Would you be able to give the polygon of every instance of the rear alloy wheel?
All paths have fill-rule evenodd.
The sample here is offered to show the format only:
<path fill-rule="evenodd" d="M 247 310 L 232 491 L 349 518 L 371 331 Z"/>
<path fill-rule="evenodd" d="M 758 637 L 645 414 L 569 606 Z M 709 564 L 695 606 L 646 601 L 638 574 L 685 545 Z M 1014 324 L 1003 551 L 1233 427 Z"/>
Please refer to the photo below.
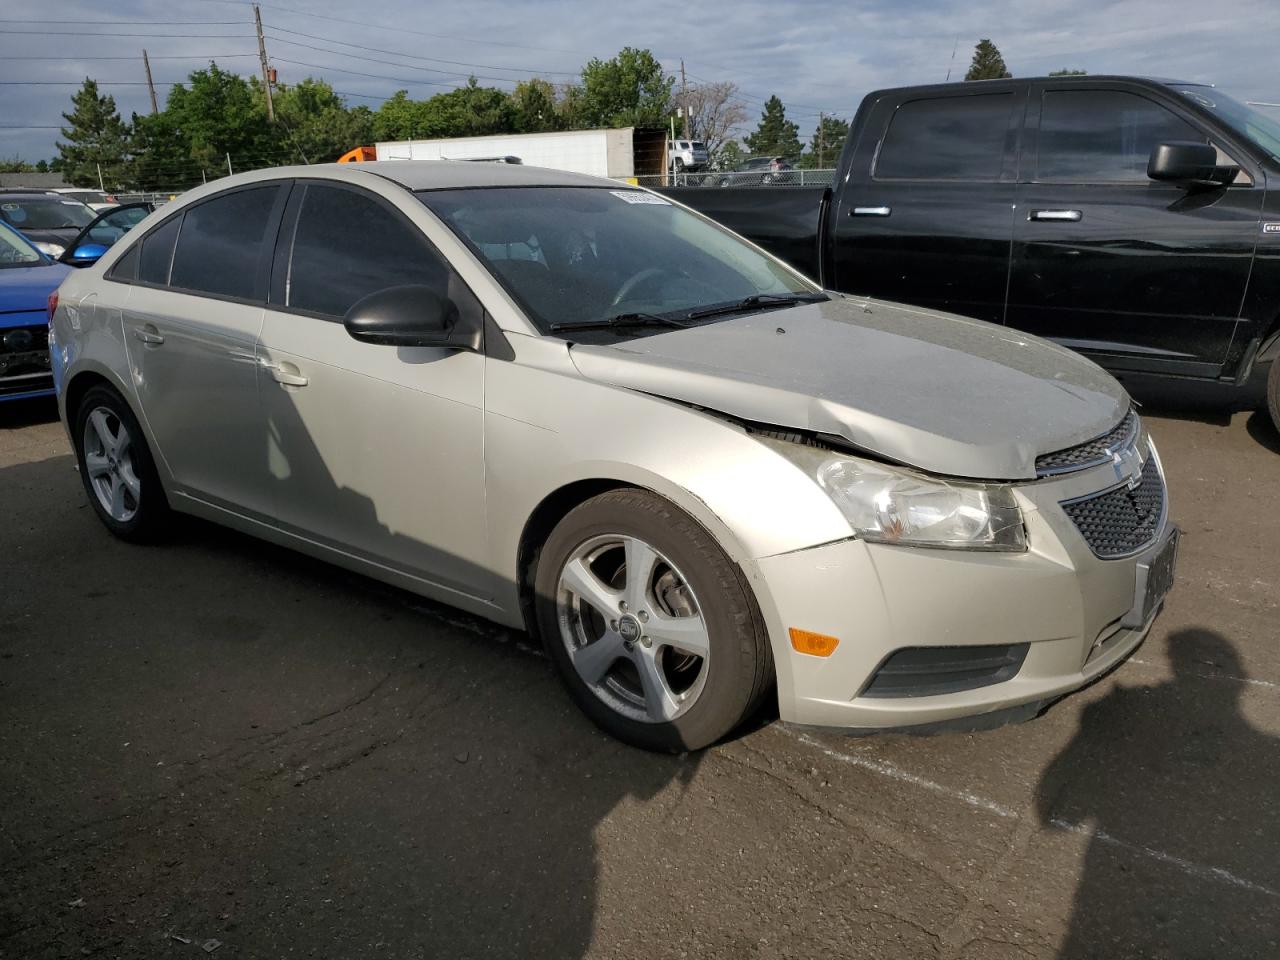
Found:
<path fill-rule="evenodd" d="M 572 511 L 552 534 L 539 559 L 536 581 L 538 620 L 549 652 L 574 699 L 600 726 L 623 741 L 646 748 L 677 751 L 702 748 L 730 733 L 759 702 L 772 675 L 768 644 L 753 602 L 734 564 L 695 521 L 661 498 L 640 490 L 617 490 L 599 496 Z"/>
<path fill-rule="evenodd" d="M 90 502 L 106 526 L 116 535 L 131 540 L 151 539 L 168 512 L 167 503 L 140 427 L 124 400 L 113 389 L 97 385 L 87 392 L 78 409 L 73 430 L 80 473 Z"/>

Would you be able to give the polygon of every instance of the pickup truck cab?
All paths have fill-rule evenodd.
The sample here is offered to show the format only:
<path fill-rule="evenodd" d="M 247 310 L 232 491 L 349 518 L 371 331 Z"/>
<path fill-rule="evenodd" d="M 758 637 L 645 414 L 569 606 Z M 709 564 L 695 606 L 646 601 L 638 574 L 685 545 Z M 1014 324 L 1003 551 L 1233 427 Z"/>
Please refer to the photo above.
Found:
<path fill-rule="evenodd" d="M 1176 378 L 1213 382 L 1235 394 L 1266 379 L 1272 419 L 1280 420 L 1280 298 L 1280 196 L 1274 188 L 1280 177 L 1280 122 L 1206 84 L 1101 76 L 1002 80 L 882 90 L 866 95 L 855 117 L 832 187 L 664 191 L 755 241 L 832 289 L 941 309 L 1031 332 L 1077 350 L 1125 380 Z"/>

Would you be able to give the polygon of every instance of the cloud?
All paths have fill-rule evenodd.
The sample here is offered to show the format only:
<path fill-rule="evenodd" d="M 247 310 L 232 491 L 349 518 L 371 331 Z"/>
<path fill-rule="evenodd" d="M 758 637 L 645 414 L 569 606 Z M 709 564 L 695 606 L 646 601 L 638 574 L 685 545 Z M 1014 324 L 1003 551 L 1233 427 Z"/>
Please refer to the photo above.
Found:
<path fill-rule="evenodd" d="M 773 0 L 651 0 L 642 7 L 585 0 L 485 0 L 425 6 L 415 0 L 283 0 L 261 5 L 270 54 L 285 83 L 321 75 L 356 103 L 376 104 L 402 86 L 419 98 L 460 83 L 469 72 L 505 88 L 529 74 L 565 81 L 591 56 L 610 57 L 623 46 L 649 47 L 674 74 L 683 57 L 691 82 L 731 79 L 741 86 L 754 122 L 765 98 L 776 92 L 807 135 L 822 112 L 850 118 L 863 94 L 877 88 L 962 77 L 979 37 L 995 41 L 1015 77 L 1067 67 L 1098 73 L 1126 73 L 1215 82 L 1244 99 L 1280 100 L 1280 90 L 1270 87 L 1274 38 L 1259 26 L 1273 20 L 1275 0 L 1236 0 L 1218 9 L 1188 0 L 1076 0 L 1072 3 L 930 0 L 818 0 L 806 4 Z M 237 0 L 119 0 L 106 6 L 81 1 L 58 5 L 57 23 L 0 23 L 0 80 L 63 81 L 65 86 L 0 85 L 0 156 L 52 157 L 57 129 L 9 129 L 16 125 L 57 126 L 76 86 L 85 76 L 134 84 L 107 87 L 125 116 L 149 109 L 140 61 L 87 59 L 150 53 L 157 82 L 179 80 L 212 57 L 243 74 L 257 71 L 251 7 Z M 33 0 L 8 0 L 4 16 L 11 21 L 49 16 L 49 5 Z M 104 21 L 145 21 L 141 26 L 97 26 Z M 39 36 L 18 31 L 49 30 L 61 36 Z M 170 22 L 216 21 L 202 26 Z"/>

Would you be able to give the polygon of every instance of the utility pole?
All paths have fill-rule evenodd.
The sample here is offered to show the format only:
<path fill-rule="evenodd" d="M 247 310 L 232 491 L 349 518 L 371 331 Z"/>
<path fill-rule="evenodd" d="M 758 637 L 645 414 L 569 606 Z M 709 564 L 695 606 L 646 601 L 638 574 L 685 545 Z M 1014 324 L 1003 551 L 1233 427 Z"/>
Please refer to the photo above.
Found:
<path fill-rule="evenodd" d="M 271 124 L 275 122 L 272 92 L 265 44 L 259 6 L 255 3 L 253 7 L 254 11 L 262 79 L 265 92 L 268 119 Z"/>
<path fill-rule="evenodd" d="M 946 77 L 944 82 L 950 82 L 950 78 L 954 63 L 956 52 L 958 48 L 958 34 L 953 43 L 953 50 L 950 63 L 947 72 Z"/>
<path fill-rule="evenodd" d="M 227 166 L 229 175 L 233 175 L 232 163 L 229 152 L 226 153 Z"/>
<path fill-rule="evenodd" d="M 825 114 L 820 111 L 820 120 L 817 135 L 818 159 L 818 169 L 824 169 L 825 152 L 824 151 L 824 140 Z"/>
<path fill-rule="evenodd" d="M 691 138 L 687 89 L 684 61 L 681 59 L 680 69 L 681 75 L 681 96 L 683 125 L 682 134 L 683 138 L 687 140 Z"/>
<path fill-rule="evenodd" d="M 99 178 L 100 187 L 100 191 L 104 193 L 106 192 L 101 168 L 100 164 L 95 164 Z"/>
<path fill-rule="evenodd" d="M 144 47 L 143 55 L 146 78 L 150 96 L 151 112 L 154 115 L 158 113 L 158 108 L 157 99 L 147 52 Z"/>

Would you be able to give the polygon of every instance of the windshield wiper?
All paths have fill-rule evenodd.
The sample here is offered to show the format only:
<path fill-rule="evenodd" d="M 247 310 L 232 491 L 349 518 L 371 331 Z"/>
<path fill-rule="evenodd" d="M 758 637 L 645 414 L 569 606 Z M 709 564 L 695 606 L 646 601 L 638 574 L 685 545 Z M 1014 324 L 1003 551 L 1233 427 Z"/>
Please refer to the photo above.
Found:
<path fill-rule="evenodd" d="M 686 319 L 691 320 L 740 312 L 771 306 L 785 306 L 803 303 L 819 302 L 829 299 L 825 294 L 809 293 L 798 293 L 784 295 L 766 294 L 752 295 L 735 302 L 698 309 L 685 314 Z"/>
<path fill-rule="evenodd" d="M 691 325 L 680 319 L 657 314 L 638 312 L 629 312 L 595 320 L 575 322 L 558 322 L 550 324 L 549 331 L 556 332 L 575 330 L 604 329 L 620 327 L 659 326 L 683 328 Z"/>

